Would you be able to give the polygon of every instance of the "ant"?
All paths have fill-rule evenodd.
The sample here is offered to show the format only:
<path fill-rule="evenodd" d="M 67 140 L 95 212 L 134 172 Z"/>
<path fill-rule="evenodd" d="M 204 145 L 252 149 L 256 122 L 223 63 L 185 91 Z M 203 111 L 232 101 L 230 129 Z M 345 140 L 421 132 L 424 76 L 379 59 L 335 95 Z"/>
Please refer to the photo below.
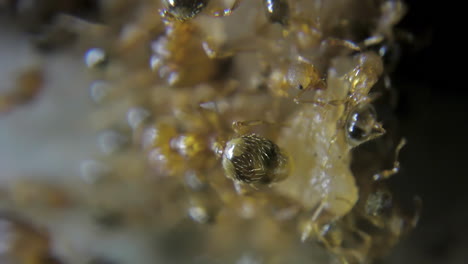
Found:
<path fill-rule="evenodd" d="M 172 18 L 181 21 L 186 21 L 193 18 L 205 9 L 209 7 L 210 0 L 162 0 L 162 3 L 165 8 L 161 12 L 162 17 Z M 273 23 L 287 24 L 287 20 L 289 15 L 289 6 L 286 0 L 263 0 L 264 9 L 268 19 Z M 241 4 L 242 0 L 233 0 L 233 1 L 230 7 L 221 9 L 213 7 L 209 11 L 212 16 L 218 17 L 229 16 Z"/>
<path fill-rule="evenodd" d="M 144 141 L 150 155 L 156 151 L 159 156 L 159 160 L 166 163 L 168 171 L 176 172 L 188 163 L 196 169 L 205 169 L 213 164 L 213 158 L 220 159 L 225 176 L 238 184 L 246 184 L 256 189 L 286 179 L 290 171 L 290 161 L 288 155 L 274 142 L 262 136 L 252 133 L 245 133 L 245 128 L 260 125 L 271 125 L 267 122 L 258 120 L 252 121 L 235 121 L 232 125 L 233 133 L 226 142 L 226 131 L 216 114 L 210 110 L 200 108 L 199 111 L 189 114 L 185 118 L 190 121 L 185 124 L 176 124 L 180 122 L 184 123 L 183 119 L 178 120 L 174 123 L 160 123 L 150 129 Z"/>

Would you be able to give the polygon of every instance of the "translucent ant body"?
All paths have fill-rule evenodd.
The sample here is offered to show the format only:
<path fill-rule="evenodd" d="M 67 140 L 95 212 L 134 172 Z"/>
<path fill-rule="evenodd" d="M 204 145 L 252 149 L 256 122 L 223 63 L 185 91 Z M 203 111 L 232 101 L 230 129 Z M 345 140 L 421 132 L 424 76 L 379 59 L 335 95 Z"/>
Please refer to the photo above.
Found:
<path fill-rule="evenodd" d="M 183 23 L 176 21 L 171 21 L 167 20 L 164 34 L 151 43 L 153 52 L 150 63 L 152 70 L 154 71 L 171 86 L 184 86 L 182 87 L 192 86 L 211 79 L 218 73 L 220 66 L 220 60 L 209 58 L 202 47 L 202 38 L 201 33 L 195 24 L 189 22 Z"/>
<path fill-rule="evenodd" d="M 327 81 L 328 87 L 315 93 L 322 98 L 309 101 L 303 101 L 299 110 L 288 122 L 289 126 L 283 130 L 280 144 L 288 142 L 286 150 L 291 156 L 296 168 L 288 179 L 276 187 L 279 192 L 301 201 L 307 210 L 314 213 L 305 222 L 304 226 L 301 230 L 303 241 L 312 236 L 321 236 L 321 232 L 316 225 L 333 222 L 348 214 L 357 202 L 359 191 L 353 174 L 350 169 L 351 155 L 351 150 L 358 145 L 382 135 L 384 131 L 377 118 L 374 108 L 370 104 L 372 97 L 368 93 L 381 75 L 381 58 L 371 53 L 362 53 L 351 59 L 350 71 L 345 69 L 344 73 L 329 72 Z"/>
<path fill-rule="evenodd" d="M 348 114 L 345 126 L 345 130 L 346 138 L 349 144 L 356 146 L 360 144 L 381 136 L 385 131 L 382 126 L 377 120 L 377 115 L 374 108 L 371 104 L 359 104 L 351 110 L 352 111 Z"/>
<path fill-rule="evenodd" d="M 275 96 L 284 97 L 290 97 L 294 88 L 300 92 L 296 94 L 295 98 L 299 98 L 305 91 L 325 89 L 326 87 L 325 82 L 320 73 L 313 64 L 301 59 L 296 62 L 286 62 L 278 67 L 272 68 L 267 78 L 266 83 L 268 87 Z"/>
<path fill-rule="evenodd" d="M 344 107 L 341 118 L 338 121 L 338 127 L 344 130 L 348 143 L 353 147 L 373 139 L 385 133 L 385 131 L 382 126 L 377 120 L 377 115 L 375 110 L 371 103 L 379 94 L 370 94 L 371 88 L 376 84 L 383 72 L 383 65 L 381 57 L 372 52 L 363 52 L 353 57 L 352 60 L 353 67 L 341 77 L 343 83 L 341 84 L 344 88 L 346 95 L 340 99 L 322 100 L 324 99 L 308 100 L 302 100 L 295 98 L 296 103 L 309 103 L 323 107 L 336 107 L 340 106 Z M 321 94 L 322 98 L 328 96 L 325 94 Z"/>
<path fill-rule="evenodd" d="M 414 212 L 409 214 L 401 209 L 394 201 L 391 193 L 385 188 L 376 188 L 361 198 L 360 201 L 352 211 L 341 219 L 319 224 L 313 226 L 316 237 L 320 243 L 331 252 L 337 256 L 341 263 L 364 263 L 384 253 L 382 248 L 392 248 L 400 238 L 403 235 L 416 226 L 421 212 L 421 200 L 415 196 L 413 203 Z M 394 225 L 395 221 L 400 224 Z"/>
<path fill-rule="evenodd" d="M 353 59 L 356 65 L 347 75 L 347 79 L 350 85 L 347 97 L 344 102 L 346 114 L 344 123 L 347 139 L 352 146 L 356 146 L 380 136 L 386 132 L 377 120 L 377 115 L 374 108 L 371 104 L 376 95 L 369 94 L 372 87 L 376 84 L 383 72 L 383 63 L 381 57 L 372 52 L 366 52 L 356 55 Z"/>

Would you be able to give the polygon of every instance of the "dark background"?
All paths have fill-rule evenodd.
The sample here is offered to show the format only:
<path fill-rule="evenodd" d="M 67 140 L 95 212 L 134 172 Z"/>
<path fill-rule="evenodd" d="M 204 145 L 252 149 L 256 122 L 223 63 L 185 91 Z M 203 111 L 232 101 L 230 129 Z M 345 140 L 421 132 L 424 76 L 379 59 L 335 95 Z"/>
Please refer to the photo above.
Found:
<path fill-rule="evenodd" d="M 468 175 L 467 171 L 468 159 L 467 153 L 468 147 L 468 115 L 465 77 L 467 73 L 464 59 L 466 51 L 466 43 L 462 40 L 465 30 L 465 23 L 457 21 L 468 15 L 458 15 L 458 7 L 450 1 L 434 1 L 406 0 L 409 7 L 407 14 L 398 27 L 414 33 L 416 43 L 403 45 L 400 60 L 392 77 L 400 96 L 397 113 L 401 126 L 401 133 L 408 139 L 408 143 L 401 153 L 402 170 L 400 174 L 389 181 L 403 194 L 416 193 L 423 199 L 423 209 L 418 227 L 399 245 L 390 258 L 390 263 L 468 263 Z"/>

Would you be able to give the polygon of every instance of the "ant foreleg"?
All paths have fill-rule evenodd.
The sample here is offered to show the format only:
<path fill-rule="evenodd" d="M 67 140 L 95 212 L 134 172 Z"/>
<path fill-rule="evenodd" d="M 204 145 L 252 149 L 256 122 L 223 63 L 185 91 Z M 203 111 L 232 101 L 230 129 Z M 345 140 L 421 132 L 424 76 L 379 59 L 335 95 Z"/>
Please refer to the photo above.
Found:
<path fill-rule="evenodd" d="M 220 8 L 216 8 L 209 11 L 210 12 L 212 16 L 218 17 L 222 17 L 231 15 L 234 10 L 236 10 L 243 0 L 234 0 L 233 5 L 232 3 L 231 7 L 224 9 Z"/>
<path fill-rule="evenodd" d="M 390 169 L 384 170 L 380 172 L 373 175 L 373 179 L 376 181 L 380 180 L 387 179 L 391 176 L 399 172 L 400 169 L 399 154 L 401 150 L 406 144 L 407 142 L 405 138 L 403 138 L 397 146 L 395 150 L 395 157 L 393 165 L 394 166 Z"/>

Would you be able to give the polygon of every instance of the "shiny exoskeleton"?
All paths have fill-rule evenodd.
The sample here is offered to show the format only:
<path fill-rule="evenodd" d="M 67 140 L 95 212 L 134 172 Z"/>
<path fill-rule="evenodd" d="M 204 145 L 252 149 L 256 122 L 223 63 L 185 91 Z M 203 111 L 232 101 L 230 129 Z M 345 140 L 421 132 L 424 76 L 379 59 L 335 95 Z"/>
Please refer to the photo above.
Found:
<path fill-rule="evenodd" d="M 193 18 L 206 8 L 210 0 L 161 0 L 166 8 L 163 12 L 170 17 L 183 21 L 188 20 Z M 284 26 L 288 24 L 289 16 L 289 6 L 287 0 L 263 0 L 264 9 L 267 19 L 272 23 L 278 23 Z M 232 6 L 228 8 L 215 8 L 206 12 L 216 17 L 228 16 L 232 14 L 233 11 L 237 9 L 240 4 L 243 0 L 234 0 Z"/>
<path fill-rule="evenodd" d="M 306 61 L 299 60 L 297 61 L 288 61 L 285 63 L 280 65 L 276 65 L 272 68 L 267 80 L 267 85 L 274 95 L 282 97 L 287 97 L 291 96 L 292 92 L 297 89 L 301 91 L 297 98 L 299 98 L 301 94 L 307 91 L 325 89 L 326 85 L 319 70 L 311 63 Z"/>
<path fill-rule="evenodd" d="M 265 7 L 266 15 L 270 22 L 274 23 L 278 23 L 282 25 L 287 25 L 289 16 L 289 6 L 287 2 L 287 0 L 264 0 L 263 3 Z"/>
<path fill-rule="evenodd" d="M 355 146 L 365 142 L 373 139 L 385 133 L 385 131 L 382 126 L 377 120 L 377 116 L 376 112 L 374 108 L 371 104 L 362 104 L 355 107 L 351 112 L 348 117 L 346 121 L 346 136 L 349 143 Z"/>
<path fill-rule="evenodd" d="M 268 184 L 285 179 L 289 173 L 289 165 L 288 158 L 280 149 L 276 144 L 269 140 L 254 134 L 250 134 L 235 138 L 227 142 L 222 158 L 222 164 L 227 177 L 236 181 L 249 184 Z"/>
<path fill-rule="evenodd" d="M 193 18 L 205 8 L 209 1 L 207 0 L 161 0 L 167 9 L 166 12 L 168 13 L 173 17 L 179 20 L 187 20 Z"/>

